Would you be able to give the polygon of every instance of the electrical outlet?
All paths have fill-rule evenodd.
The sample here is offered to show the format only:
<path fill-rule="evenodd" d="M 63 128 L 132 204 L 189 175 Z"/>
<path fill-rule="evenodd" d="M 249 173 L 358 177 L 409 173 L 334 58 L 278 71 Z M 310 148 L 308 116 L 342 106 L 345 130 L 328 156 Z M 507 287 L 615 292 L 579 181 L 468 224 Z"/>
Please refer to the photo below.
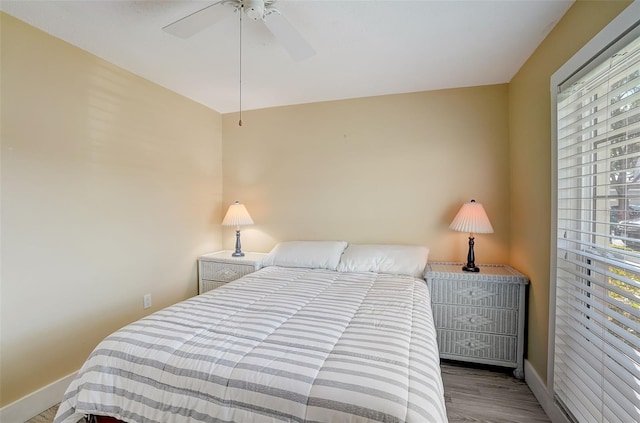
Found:
<path fill-rule="evenodd" d="M 143 308 L 146 309 L 150 308 L 152 305 L 152 299 L 151 294 L 147 294 L 143 296 Z"/>

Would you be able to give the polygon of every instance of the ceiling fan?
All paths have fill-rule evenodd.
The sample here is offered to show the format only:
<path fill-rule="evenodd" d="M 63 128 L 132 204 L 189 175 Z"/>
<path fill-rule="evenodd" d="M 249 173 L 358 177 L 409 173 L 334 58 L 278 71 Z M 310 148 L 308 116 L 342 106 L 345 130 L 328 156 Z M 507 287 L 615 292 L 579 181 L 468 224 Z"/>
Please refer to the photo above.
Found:
<path fill-rule="evenodd" d="M 164 27 L 163 30 L 169 33 L 182 38 L 188 38 L 223 19 L 226 15 L 219 5 L 230 6 L 237 12 L 244 13 L 253 20 L 261 20 L 294 60 L 303 60 L 314 55 L 315 51 L 274 5 L 277 0 L 221 0 L 182 18 Z"/>

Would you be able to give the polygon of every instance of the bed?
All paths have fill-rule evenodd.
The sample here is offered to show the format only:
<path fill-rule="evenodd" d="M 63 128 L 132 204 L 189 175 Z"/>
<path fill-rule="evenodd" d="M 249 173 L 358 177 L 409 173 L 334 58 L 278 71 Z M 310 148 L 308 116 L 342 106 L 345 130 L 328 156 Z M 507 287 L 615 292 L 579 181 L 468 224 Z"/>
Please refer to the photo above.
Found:
<path fill-rule="evenodd" d="M 425 247 L 402 246 L 352 245 L 337 241 L 298 241 L 278 244 L 265 260 L 263 268 L 216 289 L 161 310 L 126 326 L 104 339 L 91 354 L 67 390 L 54 419 L 54 423 L 74 423 L 85 416 L 104 416 L 126 422 L 447 422 L 437 346 L 428 290 L 422 276 L 428 251 Z"/>

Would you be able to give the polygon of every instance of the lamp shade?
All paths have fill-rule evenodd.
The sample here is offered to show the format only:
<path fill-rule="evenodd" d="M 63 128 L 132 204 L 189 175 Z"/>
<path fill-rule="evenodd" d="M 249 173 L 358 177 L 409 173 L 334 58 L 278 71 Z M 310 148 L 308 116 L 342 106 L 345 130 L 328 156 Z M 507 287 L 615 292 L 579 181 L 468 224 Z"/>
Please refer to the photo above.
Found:
<path fill-rule="evenodd" d="M 480 203 L 475 202 L 475 200 L 471 200 L 469 203 L 465 203 L 461 208 L 450 225 L 450 229 L 457 231 L 473 234 L 478 233 L 492 233 L 494 232 L 493 228 L 483 207 Z"/>
<path fill-rule="evenodd" d="M 223 220 L 222 225 L 225 226 L 240 226 L 251 225 L 254 223 L 245 206 L 237 201 L 230 206 Z"/>

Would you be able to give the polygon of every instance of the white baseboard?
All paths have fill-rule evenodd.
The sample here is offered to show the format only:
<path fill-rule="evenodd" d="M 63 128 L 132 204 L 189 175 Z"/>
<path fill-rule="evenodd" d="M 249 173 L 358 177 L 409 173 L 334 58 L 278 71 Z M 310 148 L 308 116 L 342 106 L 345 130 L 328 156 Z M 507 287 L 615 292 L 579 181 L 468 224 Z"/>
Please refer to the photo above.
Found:
<path fill-rule="evenodd" d="M 60 402 L 67 388 L 78 372 L 74 372 L 10 404 L 0 409 L 0 421 L 3 423 L 22 423 L 39 414 Z"/>
<path fill-rule="evenodd" d="M 525 360 L 524 366 L 525 374 L 525 380 L 534 395 L 551 421 L 553 423 L 570 423 L 570 422 L 560 408 L 555 404 L 552 394 L 528 360 Z"/>

